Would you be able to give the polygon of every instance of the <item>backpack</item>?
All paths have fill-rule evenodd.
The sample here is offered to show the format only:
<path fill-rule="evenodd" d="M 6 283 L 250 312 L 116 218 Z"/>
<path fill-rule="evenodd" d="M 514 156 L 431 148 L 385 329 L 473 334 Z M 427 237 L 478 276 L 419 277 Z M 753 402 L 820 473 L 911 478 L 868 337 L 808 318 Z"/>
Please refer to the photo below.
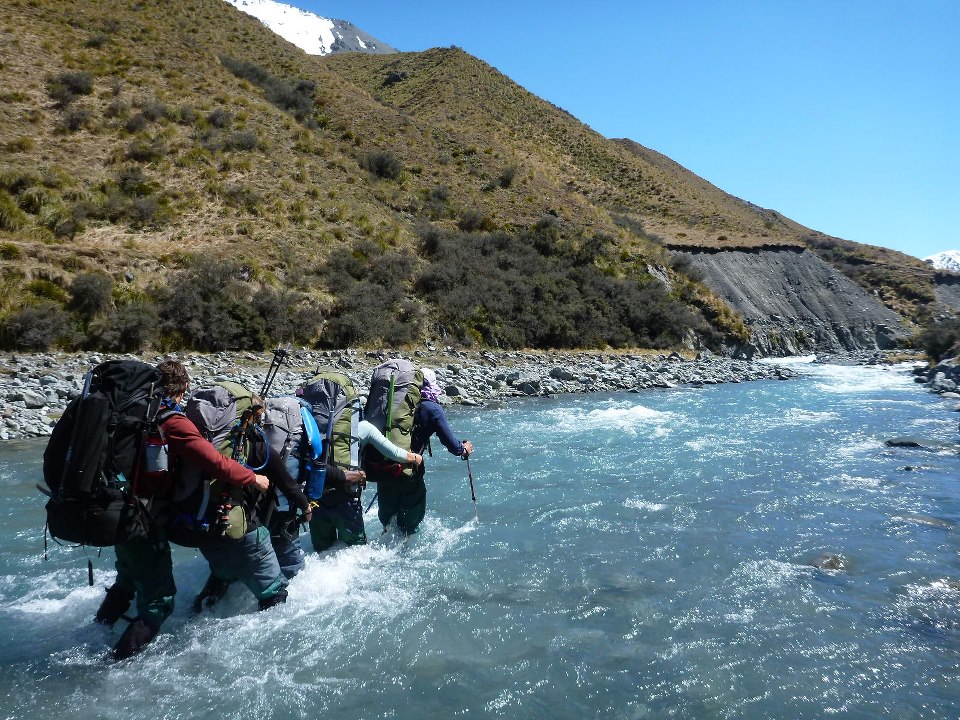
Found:
<path fill-rule="evenodd" d="M 44 479 L 51 492 L 46 508 L 48 529 L 53 537 L 70 542 L 103 547 L 146 535 L 149 529 L 149 517 L 135 497 L 148 432 L 155 425 L 163 392 L 160 372 L 153 366 L 135 360 L 114 360 L 100 364 L 85 375 L 83 394 L 70 402 L 64 414 L 56 424 L 44 453 L 43 466 Z"/>
<path fill-rule="evenodd" d="M 358 425 L 362 417 L 362 405 L 349 377 L 332 369 L 319 369 L 317 374 L 302 386 L 302 399 L 316 425 L 316 430 L 310 427 L 305 414 L 304 419 L 308 437 L 316 433 L 319 437 L 308 445 L 314 453 L 307 479 L 307 494 L 309 499 L 316 500 L 324 493 L 337 488 L 325 487 L 326 464 L 336 465 L 347 469 L 358 469 L 360 465 L 360 445 Z M 323 448 L 318 457 L 316 452 L 318 444 Z"/>
<path fill-rule="evenodd" d="M 313 378 L 303 385 L 303 400 L 309 407 L 323 440 L 325 463 L 334 464 L 348 469 L 356 469 L 360 467 L 358 425 L 362 417 L 362 406 L 351 381 L 346 375 L 331 369 L 320 370 Z"/>
<path fill-rule="evenodd" d="M 197 547 L 206 540 L 216 537 L 240 539 L 248 532 L 253 501 L 244 494 L 243 488 L 204 475 L 198 468 L 187 464 L 181 468 L 173 488 L 171 501 L 174 512 L 166 530 L 172 542 L 189 547 Z M 247 446 L 242 424 L 251 418 L 254 408 L 252 392 L 239 383 L 222 382 L 216 385 L 198 388 L 186 402 L 185 415 L 221 454 L 245 463 Z"/>
<path fill-rule="evenodd" d="M 373 370 L 370 387 L 365 408 L 365 418 L 386 436 L 392 442 L 403 450 L 410 451 L 416 411 L 420 403 L 420 395 L 423 384 L 423 373 L 409 361 L 404 359 L 392 359 L 380 365 Z M 364 467 L 370 480 L 378 482 L 403 476 L 412 477 L 415 471 L 413 466 L 397 464 L 387 460 L 373 446 L 368 446 L 364 453 Z"/>
<path fill-rule="evenodd" d="M 282 396 L 265 400 L 265 410 L 262 425 L 266 441 L 270 448 L 270 452 L 280 457 L 288 473 L 296 480 L 301 480 L 301 475 L 307 455 L 307 440 L 304 433 L 304 419 L 301 413 L 301 401 L 298 397 Z M 281 510 L 286 510 L 286 500 L 281 492 L 276 490 Z"/>

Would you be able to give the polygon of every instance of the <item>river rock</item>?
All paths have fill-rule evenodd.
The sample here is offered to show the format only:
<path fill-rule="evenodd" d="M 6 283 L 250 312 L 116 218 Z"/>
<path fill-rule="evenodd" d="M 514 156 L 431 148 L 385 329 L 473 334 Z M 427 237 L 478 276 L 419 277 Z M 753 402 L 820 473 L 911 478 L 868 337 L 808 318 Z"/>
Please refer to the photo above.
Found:
<path fill-rule="evenodd" d="M 22 401 L 27 409 L 38 409 L 48 405 L 48 400 L 46 396 L 38 392 L 29 390 L 25 390 L 16 394 L 13 400 Z"/>
<path fill-rule="evenodd" d="M 848 560 L 841 555 L 832 553 L 823 553 L 809 563 L 813 566 L 821 570 L 840 571 L 848 569 L 849 565 Z"/>

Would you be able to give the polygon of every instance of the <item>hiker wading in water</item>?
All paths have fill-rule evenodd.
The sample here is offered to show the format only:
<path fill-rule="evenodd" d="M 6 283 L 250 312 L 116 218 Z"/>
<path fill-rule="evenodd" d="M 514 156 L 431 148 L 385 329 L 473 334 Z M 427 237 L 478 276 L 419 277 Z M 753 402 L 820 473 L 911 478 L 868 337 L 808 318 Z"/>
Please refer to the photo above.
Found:
<path fill-rule="evenodd" d="M 189 389 L 189 376 L 186 369 L 179 361 L 167 360 L 157 366 L 165 393 L 158 422 L 168 447 L 170 471 L 149 481 L 145 479 L 137 489 L 137 498 L 150 507 L 151 514 L 158 519 L 147 537 L 118 543 L 116 547 L 117 578 L 98 610 L 95 621 L 111 626 L 123 615 L 135 597 L 138 614 L 126 629 L 113 651 L 113 658 L 120 661 L 137 653 L 155 637 L 162 623 L 173 612 L 175 589 L 170 548 L 162 521 L 169 502 L 176 472 L 185 463 L 190 463 L 209 475 L 235 485 L 251 485 L 264 492 L 270 483 L 267 478 L 220 454 L 199 432 L 193 423 L 183 415 L 182 403 Z"/>
<path fill-rule="evenodd" d="M 420 393 L 420 402 L 415 411 L 410 450 L 417 455 L 423 456 L 431 438 L 434 434 L 451 454 L 466 459 L 475 449 L 470 441 L 457 439 L 450 427 L 443 409 L 437 400 L 443 392 L 438 385 L 435 372 L 425 367 L 422 371 L 424 381 Z M 425 514 L 426 504 L 426 486 L 424 481 L 425 457 L 423 462 L 415 466 L 413 477 L 400 479 L 393 483 L 381 483 L 379 489 L 379 517 L 385 528 L 395 517 L 397 526 L 403 533 L 412 534 L 416 532 Z"/>

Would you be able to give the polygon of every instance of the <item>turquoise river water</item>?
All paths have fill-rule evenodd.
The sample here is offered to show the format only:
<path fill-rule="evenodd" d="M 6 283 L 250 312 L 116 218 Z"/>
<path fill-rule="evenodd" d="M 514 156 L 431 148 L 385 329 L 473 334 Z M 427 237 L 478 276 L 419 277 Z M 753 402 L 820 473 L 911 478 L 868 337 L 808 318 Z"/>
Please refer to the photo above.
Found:
<path fill-rule="evenodd" d="M 440 450 L 428 463 L 428 516 L 421 533 L 409 539 L 380 534 L 374 510 L 366 515 L 370 544 L 311 556 L 284 606 L 262 614 L 245 588 L 237 587 L 211 612 L 191 618 L 189 602 L 205 580 L 204 561 L 191 550 L 175 552 L 178 607 L 154 644 L 135 660 L 108 664 L 105 655 L 122 630 L 96 627 L 90 621 L 113 574 L 113 553 L 56 547 L 43 559 L 43 501 L 34 486 L 39 480 L 43 442 L 8 442 L 0 447 L 0 718 L 276 718 L 784 718 L 959 718 L 960 714 L 960 498 L 956 415 L 945 402 L 916 387 L 906 369 L 804 365 L 800 380 L 515 401 L 498 410 L 451 410 L 451 425 L 475 444 L 476 518 L 464 463 Z M 911 434 L 944 444 L 938 451 L 886 447 L 885 438 Z M 846 570 L 820 570 L 810 563 L 825 553 L 844 557 Z M 96 587 L 87 586 L 86 557 L 96 565 Z"/>

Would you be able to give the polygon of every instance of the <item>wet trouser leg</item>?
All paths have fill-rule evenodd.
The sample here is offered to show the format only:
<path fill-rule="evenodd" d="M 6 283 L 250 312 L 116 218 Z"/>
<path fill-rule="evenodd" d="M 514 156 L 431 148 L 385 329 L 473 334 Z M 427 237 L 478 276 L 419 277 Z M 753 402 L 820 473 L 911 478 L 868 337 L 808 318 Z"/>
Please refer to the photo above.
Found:
<path fill-rule="evenodd" d="M 303 569 L 305 562 L 305 554 L 299 536 L 301 525 L 298 521 L 294 512 L 288 511 L 275 510 L 271 516 L 269 524 L 272 544 L 282 572 L 287 579 L 291 579 Z"/>
<path fill-rule="evenodd" d="M 286 592 L 287 581 L 282 572 L 276 554 L 270 541 L 270 534 L 266 527 L 258 527 L 237 540 L 218 538 L 203 544 L 199 549 L 209 564 L 213 575 L 227 582 L 238 580 L 244 583 L 261 602 L 271 599 L 275 596 Z"/>
<path fill-rule="evenodd" d="M 154 530 L 145 538 L 118 543 L 115 547 L 116 556 L 117 578 L 116 585 L 129 593 L 135 593 L 138 616 L 156 630 L 173 611 L 176 588 L 174 581 L 170 547 L 161 531 Z"/>
<path fill-rule="evenodd" d="M 367 540 L 364 527 L 362 502 L 359 497 L 352 495 L 334 499 L 322 499 L 314 509 L 310 523 L 311 538 L 315 552 L 321 552 L 332 546 L 338 538 L 347 545 L 356 545 L 365 544 Z"/>
<path fill-rule="evenodd" d="M 395 481 L 381 482 L 378 487 L 379 495 L 379 508 L 378 515 L 385 528 L 395 518 L 397 527 L 403 532 L 409 534 L 415 533 L 425 514 L 426 500 L 426 488 L 422 474 L 411 478 L 403 477 Z"/>
<path fill-rule="evenodd" d="M 305 555 L 299 538 L 290 539 L 279 536 L 271 536 L 271 542 L 273 545 L 276 556 L 282 572 L 287 579 L 291 579 L 303 569 L 305 562 Z"/>

